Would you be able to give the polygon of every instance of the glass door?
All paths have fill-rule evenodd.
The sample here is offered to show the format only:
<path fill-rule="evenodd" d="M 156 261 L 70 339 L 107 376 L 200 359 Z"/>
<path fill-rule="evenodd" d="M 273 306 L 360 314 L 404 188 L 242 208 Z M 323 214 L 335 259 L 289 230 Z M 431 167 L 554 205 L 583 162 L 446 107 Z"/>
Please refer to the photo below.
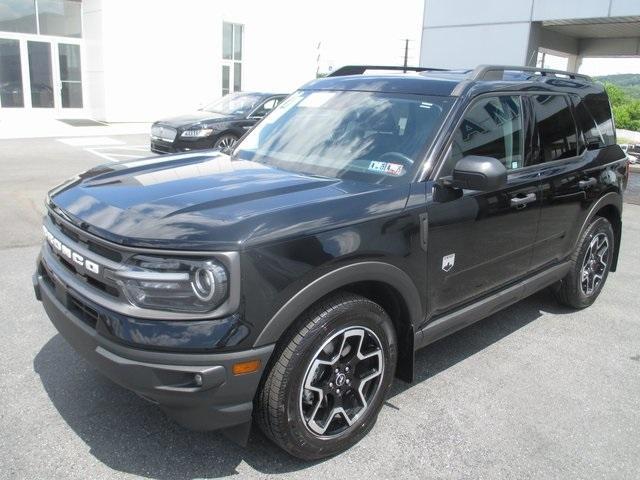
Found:
<path fill-rule="evenodd" d="M 29 69 L 31 100 L 31 104 L 32 108 L 54 108 L 54 91 L 51 48 L 52 44 L 48 42 L 28 41 L 27 44 Z"/>
<path fill-rule="evenodd" d="M 0 38 L 0 108 L 21 108 L 25 106 L 24 97 L 24 90 L 20 46 L 20 41 L 16 39 L 12 39 Z"/>
<path fill-rule="evenodd" d="M 83 100 L 81 70 L 80 45 L 76 44 L 57 43 L 58 56 L 59 74 L 60 89 L 59 87 L 60 101 L 59 105 L 64 109 L 73 108 L 83 108 Z"/>

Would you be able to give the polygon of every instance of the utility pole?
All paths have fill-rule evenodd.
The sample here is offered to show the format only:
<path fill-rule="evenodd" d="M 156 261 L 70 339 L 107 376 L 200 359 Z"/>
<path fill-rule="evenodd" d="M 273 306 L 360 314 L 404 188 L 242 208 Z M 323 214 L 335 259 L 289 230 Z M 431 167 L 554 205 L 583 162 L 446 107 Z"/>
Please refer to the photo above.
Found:
<path fill-rule="evenodd" d="M 409 39 L 405 39 L 404 42 L 405 42 L 404 55 L 404 61 L 403 65 L 404 69 L 404 73 L 408 72 L 407 71 L 408 61 L 408 51 Z"/>

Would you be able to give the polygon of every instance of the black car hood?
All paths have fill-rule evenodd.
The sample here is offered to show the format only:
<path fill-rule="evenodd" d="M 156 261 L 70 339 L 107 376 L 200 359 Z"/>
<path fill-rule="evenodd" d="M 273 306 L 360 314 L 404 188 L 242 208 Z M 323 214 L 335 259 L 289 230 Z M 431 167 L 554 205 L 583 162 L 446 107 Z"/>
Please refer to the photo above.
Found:
<path fill-rule="evenodd" d="M 410 186 L 387 187 L 352 181 L 309 176 L 285 171 L 250 161 L 233 160 L 228 156 L 217 152 L 184 154 L 98 167 L 51 191 L 49 195 L 50 207 L 90 233 L 123 245 L 172 249 L 211 250 L 238 250 L 257 243 L 304 235 L 371 218 L 404 208 Z"/>
<path fill-rule="evenodd" d="M 242 117 L 210 112 L 202 110 L 197 111 L 181 115 L 160 120 L 156 123 L 169 126 L 176 128 L 185 127 L 197 123 L 216 123 L 234 120 Z"/>

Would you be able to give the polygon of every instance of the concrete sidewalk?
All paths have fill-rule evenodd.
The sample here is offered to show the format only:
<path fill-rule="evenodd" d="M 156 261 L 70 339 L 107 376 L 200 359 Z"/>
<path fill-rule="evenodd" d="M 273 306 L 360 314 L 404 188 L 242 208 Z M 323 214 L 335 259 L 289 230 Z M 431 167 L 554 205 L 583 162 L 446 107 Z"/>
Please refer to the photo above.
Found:
<path fill-rule="evenodd" d="M 0 139 L 56 137 L 101 136 L 135 134 L 149 134 L 151 123 L 114 123 L 95 126 L 72 126 L 59 120 L 51 119 L 37 118 L 26 116 L 16 116 L 14 117 L 6 117 L 0 118 Z"/>

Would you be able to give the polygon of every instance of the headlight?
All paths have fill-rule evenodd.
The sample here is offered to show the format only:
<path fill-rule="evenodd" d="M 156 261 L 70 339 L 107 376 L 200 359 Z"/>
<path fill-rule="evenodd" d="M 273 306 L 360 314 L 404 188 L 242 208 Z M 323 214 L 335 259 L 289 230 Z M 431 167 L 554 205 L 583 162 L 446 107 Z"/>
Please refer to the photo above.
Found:
<path fill-rule="evenodd" d="M 208 136 L 212 134 L 213 130 L 212 128 L 196 128 L 192 129 L 189 129 L 182 132 L 181 137 L 184 137 L 199 138 Z"/>
<path fill-rule="evenodd" d="M 227 271 L 223 265 L 214 260 L 193 260 L 185 258 L 169 259 L 139 255 L 130 260 L 128 269 L 104 272 L 119 285 L 130 303 L 142 308 L 192 313 L 207 313 L 221 305 L 228 296 L 228 282 Z"/>

